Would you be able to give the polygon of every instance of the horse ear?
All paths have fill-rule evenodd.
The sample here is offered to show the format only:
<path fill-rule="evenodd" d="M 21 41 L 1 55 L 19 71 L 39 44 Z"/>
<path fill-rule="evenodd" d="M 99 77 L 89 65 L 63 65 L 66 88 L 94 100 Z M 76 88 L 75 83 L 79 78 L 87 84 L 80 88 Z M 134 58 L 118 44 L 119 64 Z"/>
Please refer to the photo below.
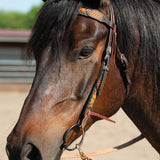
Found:
<path fill-rule="evenodd" d="M 107 15 L 109 12 L 109 10 L 111 6 L 111 4 L 110 0 L 101 0 L 99 6 L 100 6 L 100 10 L 101 8 Z"/>

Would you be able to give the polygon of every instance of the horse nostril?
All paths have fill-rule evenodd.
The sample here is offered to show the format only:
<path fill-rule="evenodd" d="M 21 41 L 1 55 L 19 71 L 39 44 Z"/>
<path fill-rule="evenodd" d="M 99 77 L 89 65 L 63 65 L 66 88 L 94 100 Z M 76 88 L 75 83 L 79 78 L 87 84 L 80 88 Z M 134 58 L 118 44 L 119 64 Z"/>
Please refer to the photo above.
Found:
<path fill-rule="evenodd" d="M 21 156 L 21 160 L 41 160 L 42 159 L 41 156 L 40 152 L 37 147 L 32 144 L 28 143 L 30 144 L 26 144 L 23 148 L 21 154 L 20 158 Z"/>

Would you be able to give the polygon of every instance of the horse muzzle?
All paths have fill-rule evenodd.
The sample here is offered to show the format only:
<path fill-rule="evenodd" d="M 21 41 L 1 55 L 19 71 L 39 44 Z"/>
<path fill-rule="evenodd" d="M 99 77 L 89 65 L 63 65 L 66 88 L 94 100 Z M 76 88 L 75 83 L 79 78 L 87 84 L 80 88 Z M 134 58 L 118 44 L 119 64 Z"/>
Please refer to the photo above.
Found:
<path fill-rule="evenodd" d="M 18 148 L 19 147 L 10 147 L 12 146 L 8 143 L 6 146 L 6 152 L 9 159 L 10 160 L 60 160 L 60 157 L 62 153 L 62 152 L 60 149 L 58 153 L 54 154 L 54 150 L 52 154 L 52 151 L 46 152 L 46 154 L 42 151 L 41 153 L 41 149 L 40 149 L 35 145 L 29 142 L 30 143 L 25 143 L 23 146 Z M 50 153 L 50 154 L 47 153 L 51 152 Z"/>

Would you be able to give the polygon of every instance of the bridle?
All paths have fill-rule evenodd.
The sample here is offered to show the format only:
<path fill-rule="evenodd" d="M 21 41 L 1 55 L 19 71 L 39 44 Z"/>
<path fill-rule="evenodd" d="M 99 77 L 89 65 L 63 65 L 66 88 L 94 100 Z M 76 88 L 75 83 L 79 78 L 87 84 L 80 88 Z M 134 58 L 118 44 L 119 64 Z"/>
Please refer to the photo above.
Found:
<path fill-rule="evenodd" d="M 79 16 L 83 16 L 97 21 L 100 23 L 104 24 L 109 30 L 109 34 L 102 57 L 101 63 L 101 67 L 99 72 L 98 77 L 95 82 L 88 98 L 85 104 L 78 120 L 76 124 L 72 125 L 65 133 L 63 137 L 63 144 L 61 145 L 61 149 L 65 148 L 66 150 L 71 151 L 75 150 L 76 148 L 82 144 L 84 138 L 85 130 L 85 126 L 87 121 L 91 115 L 94 116 L 105 119 L 109 121 L 114 122 L 106 117 L 103 116 L 98 114 L 99 113 L 92 112 L 96 98 L 100 95 L 103 88 L 106 77 L 109 70 L 109 64 L 111 56 L 111 55 L 116 54 L 121 63 L 121 71 L 124 76 L 125 74 L 125 79 L 128 84 L 130 84 L 130 80 L 127 71 L 128 63 L 126 57 L 120 51 L 117 45 L 116 40 L 116 28 L 114 12 L 112 7 L 110 7 L 110 18 L 109 20 L 105 17 L 103 13 L 98 10 L 85 8 L 80 8 L 79 11 Z M 76 128 L 82 128 L 83 135 L 79 143 L 76 147 L 70 148 L 68 147 L 68 143 L 66 142 L 67 136 L 70 132 L 72 130 Z"/>

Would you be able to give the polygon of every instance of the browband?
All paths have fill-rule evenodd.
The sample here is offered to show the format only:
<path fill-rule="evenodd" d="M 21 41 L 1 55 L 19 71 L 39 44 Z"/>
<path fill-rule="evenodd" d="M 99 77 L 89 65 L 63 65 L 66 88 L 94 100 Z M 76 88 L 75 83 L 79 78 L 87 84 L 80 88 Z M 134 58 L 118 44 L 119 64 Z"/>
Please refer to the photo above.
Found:
<path fill-rule="evenodd" d="M 104 15 L 104 14 L 99 11 L 94 9 L 80 8 L 79 10 L 79 14 L 93 19 L 99 22 L 106 24 L 111 28 L 113 29 L 114 25 L 114 23 L 108 20 Z"/>

